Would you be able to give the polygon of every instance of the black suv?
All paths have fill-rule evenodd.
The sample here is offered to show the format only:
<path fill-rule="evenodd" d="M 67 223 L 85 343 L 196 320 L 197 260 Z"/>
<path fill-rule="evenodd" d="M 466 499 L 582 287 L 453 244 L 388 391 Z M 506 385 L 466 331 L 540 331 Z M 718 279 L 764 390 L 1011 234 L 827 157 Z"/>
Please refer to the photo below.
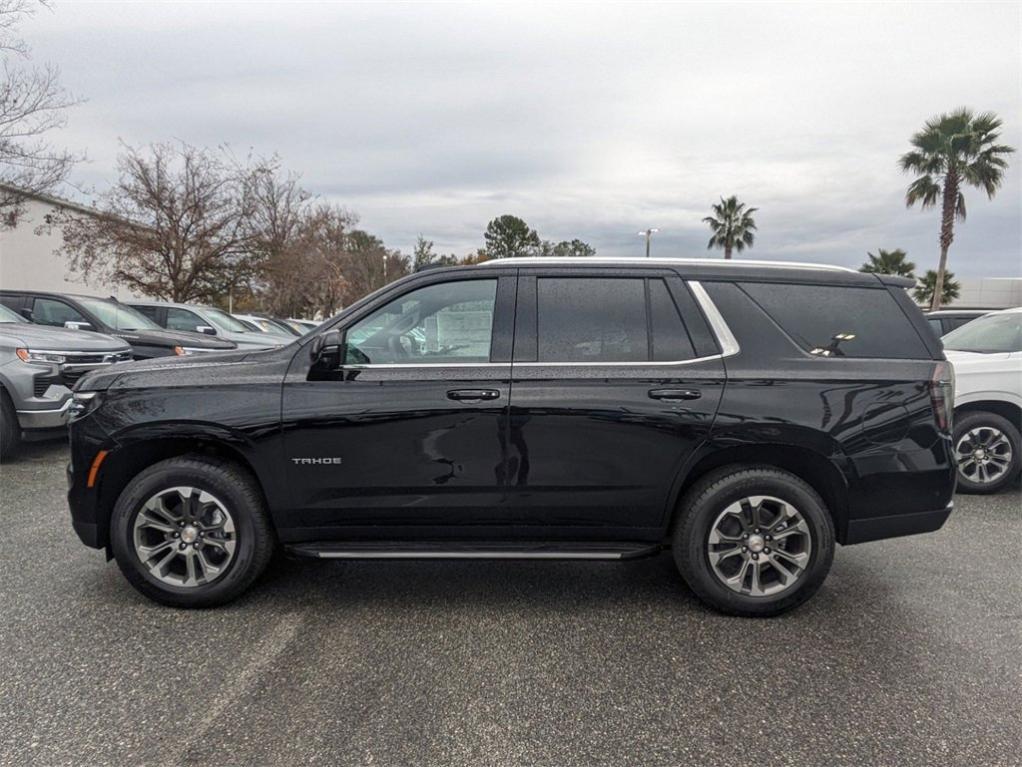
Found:
<path fill-rule="evenodd" d="M 113 300 L 89 296 L 21 290 L 0 290 L 0 302 L 36 324 L 99 332 L 119 338 L 131 345 L 133 359 L 139 360 L 165 356 L 180 356 L 198 353 L 235 350 L 237 344 L 198 333 L 165 330 L 133 308 Z"/>
<path fill-rule="evenodd" d="M 804 601 L 818 589 L 830 568 L 836 542 L 846 544 L 937 530 L 950 514 L 956 474 L 950 442 L 951 370 L 922 314 L 904 292 L 910 281 L 830 267 L 749 262 L 543 258 L 510 260 L 415 273 L 367 297 L 287 348 L 219 355 L 218 360 L 135 363 L 86 376 L 78 385 L 71 427 L 70 503 L 74 528 L 87 545 L 108 550 L 134 587 L 157 601 L 176 606 L 210 606 L 235 598 L 258 577 L 278 544 L 293 555 L 321 558 L 531 558 L 630 559 L 670 548 L 684 579 L 699 597 L 720 610 L 743 615 L 775 615 Z"/>

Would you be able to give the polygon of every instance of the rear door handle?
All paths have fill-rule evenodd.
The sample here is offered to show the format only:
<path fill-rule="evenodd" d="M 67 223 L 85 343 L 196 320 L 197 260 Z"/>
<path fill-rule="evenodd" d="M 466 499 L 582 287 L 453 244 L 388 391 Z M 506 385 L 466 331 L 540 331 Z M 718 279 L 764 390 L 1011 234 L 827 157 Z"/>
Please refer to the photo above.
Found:
<path fill-rule="evenodd" d="M 666 388 L 664 389 L 649 389 L 648 396 L 653 399 L 664 400 L 693 400 L 701 397 L 701 391 L 694 389 L 672 389 Z"/>
<path fill-rule="evenodd" d="M 465 389 L 461 390 L 451 390 L 447 392 L 447 397 L 452 400 L 463 401 L 471 401 L 494 400 L 499 398 L 500 394 L 499 390 L 487 389 Z"/>

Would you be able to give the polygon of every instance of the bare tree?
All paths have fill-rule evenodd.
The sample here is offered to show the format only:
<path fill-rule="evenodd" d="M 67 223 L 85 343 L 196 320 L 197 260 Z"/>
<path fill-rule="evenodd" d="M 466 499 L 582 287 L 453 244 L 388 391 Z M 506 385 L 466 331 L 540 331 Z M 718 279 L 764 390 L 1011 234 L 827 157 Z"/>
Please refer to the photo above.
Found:
<path fill-rule="evenodd" d="M 0 0 L 0 55 L 3 72 L 0 81 L 0 183 L 15 187 L 0 189 L 0 225 L 13 226 L 22 212 L 26 193 L 39 193 L 49 191 L 67 177 L 78 157 L 68 151 L 56 148 L 47 140 L 47 135 L 65 125 L 65 109 L 79 102 L 60 85 L 58 69 L 54 66 L 30 67 L 22 62 L 29 57 L 29 45 L 17 34 L 20 23 L 35 13 L 38 7 L 47 7 L 48 3 L 29 0 Z"/>
<path fill-rule="evenodd" d="M 279 159 L 275 156 L 250 176 L 251 217 L 247 223 L 252 233 L 251 249 L 257 268 L 255 290 L 260 304 L 278 314 L 295 315 L 305 302 L 304 282 L 307 278 L 308 265 L 304 263 L 303 252 L 307 248 L 308 224 L 311 215 L 309 194 L 299 186 L 299 174 L 281 171 Z"/>
<path fill-rule="evenodd" d="M 344 304 L 348 305 L 394 280 L 409 274 L 411 270 L 411 260 L 396 250 L 388 250 L 380 239 L 362 230 L 353 230 L 347 237 L 347 249 L 342 259 L 345 278 Z"/>
<path fill-rule="evenodd" d="M 275 173 L 274 167 L 263 162 L 238 163 L 226 150 L 211 151 L 180 144 L 153 144 L 143 150 L 126 147 L 118 159 L 119 180 L 97 203 L 101 215 L 91 216 L 65 211 L 61 216 L 63 249 L 72 270 L 80 272 L 87 280 L 113 281 L 141 294 L 175 301 L 206 300 L 224 295 L 253 274 L 256 267 L 256 231 L 253 225 L 260 174 Z"/>
<path fill-rule="evenodd" d="M 341 307 L 346 286 L 344 270 L 348 234 L 358 217 L 342 208 L 326 204 L 303 209 L 298 224 L 285 244 L 275 254 L 264 261 L 261 268 L 261 301 L 266 308 L 278 315 L 299 316 L 330 315 Z"/>

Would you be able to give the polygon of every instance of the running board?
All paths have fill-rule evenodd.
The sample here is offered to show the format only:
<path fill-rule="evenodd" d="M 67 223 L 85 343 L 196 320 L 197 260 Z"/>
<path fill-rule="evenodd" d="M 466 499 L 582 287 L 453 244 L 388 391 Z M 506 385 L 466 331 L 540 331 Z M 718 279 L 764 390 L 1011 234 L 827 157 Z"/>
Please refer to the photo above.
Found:
<path fill-rule="evenodd" d="M 302 543 L 285 546 L 288 552 L 298 556 L 328 559 L 552 559 L 622 560 L 654 555 L 662 549 L 660 544 L 639 543 L 563 542 L 522 542 L 510 543 L 465 541 L 407 542 L 360 541 L 347 542 Z"/>

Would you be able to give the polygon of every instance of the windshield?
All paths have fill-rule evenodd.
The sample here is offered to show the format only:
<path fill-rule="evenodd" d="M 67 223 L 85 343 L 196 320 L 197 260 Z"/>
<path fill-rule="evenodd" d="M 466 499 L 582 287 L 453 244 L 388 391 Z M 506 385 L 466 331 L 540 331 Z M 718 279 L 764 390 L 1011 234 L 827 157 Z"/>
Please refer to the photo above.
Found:
<path fill-rule="evenodd" d="M 157 324 L 134 309 L 122 304 L 102 299 L 82 297 L 77 300 L 96 316 L 106 325 L 116 330 L 123 330 L 160 329 Z"/>
<path fill-rule="evenodd" d="M 0 323 L 24 323 L 28 321 L 21 317 L 15 312 L 6 306 L 0 304 Z"/>
<path fill-rule="evenodd" d="M 972 321 L 952 331 L 942 338 L 944 348 L 948 350 L 982 353 L 1022 352 L 1022 311 L 987 315 Z"/>
<path fill-rule="evenodd" d="M 211 321 L 218 329 L 225 330 L 231 332 L 252 332 L 242 323 L 234 317 L 223 311 L 215 308 L 207 307 L 203 307 L 202 311 L 205 317 Z"/>

